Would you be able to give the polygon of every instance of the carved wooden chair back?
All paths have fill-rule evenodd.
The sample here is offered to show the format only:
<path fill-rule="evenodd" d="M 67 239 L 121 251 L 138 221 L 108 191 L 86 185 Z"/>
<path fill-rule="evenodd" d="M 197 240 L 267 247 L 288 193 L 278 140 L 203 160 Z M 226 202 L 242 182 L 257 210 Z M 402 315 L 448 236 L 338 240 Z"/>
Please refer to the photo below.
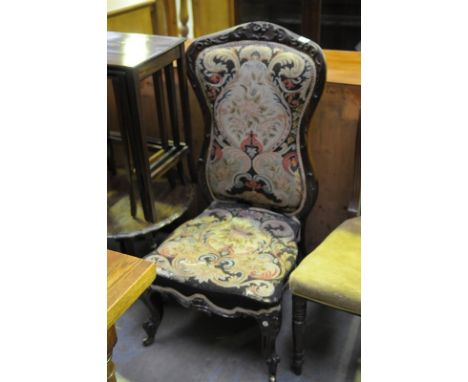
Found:
<path fill-rule="evenodd" d="M 200 165 L 201 183 L 205 186 L 207 194 L 214 200 L 236 200 L 301 218 L 307 216 L 317 196 L 317 183 L 312 172 L 305 145 L 307 126 L 323 90 L 326 67 L 320 47 L 312 41 L 288 31 L 274 24 L 263 22 L 254 22 L 241 25 L 226 31 L 201 38 L 193 42 L 187 52 L 189 76 L 204 112 L 206 133 Z"/>

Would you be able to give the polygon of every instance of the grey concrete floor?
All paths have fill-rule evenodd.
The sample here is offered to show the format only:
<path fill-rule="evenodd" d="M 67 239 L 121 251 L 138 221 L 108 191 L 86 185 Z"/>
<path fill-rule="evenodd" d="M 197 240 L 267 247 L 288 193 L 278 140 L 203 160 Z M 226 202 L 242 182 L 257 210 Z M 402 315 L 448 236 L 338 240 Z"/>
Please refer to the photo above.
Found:
<path fill-rule="evenodd" d="M 165 315 L 154 342 L 150 347 L 143 347 L 141 342 L 145 335 L 141 325 L 149 315 L 142 302 L 137 301 L 117 323 L 118 340 L 113 357 L 118 373 L 130 382 L 175 382 L 184 381 L 207 382 L 267 382 L 267 368 L 260 351 L 260 332 L 256 322 L 252 319 L 230 319 L 214 316 L 208 316 L 199 312 L 186 309 L 171 301 L 165 303 Z M 325 382 L 352 382 L 358 354 L 357 347 L 360 340 L 360 318 L 313 303 L 308 304 L 306 340 L 305 345 L 306 356 L 302 376 L 297 376 L 289 369 L 292 347 L 291 314 L 291 297 L 288 291 L 284 296 L 284 304 L 282 328 L 277 340 L 277 351 L 281 359 L 278 368 L 277 378 L 279 382 L 297 382 L 302 381 Z"/>

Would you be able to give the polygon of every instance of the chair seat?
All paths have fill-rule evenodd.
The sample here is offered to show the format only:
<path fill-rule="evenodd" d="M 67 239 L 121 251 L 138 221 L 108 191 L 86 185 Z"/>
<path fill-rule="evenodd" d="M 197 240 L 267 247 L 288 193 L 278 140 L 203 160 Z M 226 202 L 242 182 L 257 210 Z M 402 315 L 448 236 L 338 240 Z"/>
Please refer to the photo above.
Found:
<path fill-rule="evenodd" d="M 144 258 L 156 262 L 158 276 L 154 284 L 168 285 L 168 281 L 174 281 L 179 287 L 174 288 L 180 292 L 180 286 L 189 287 L 209 298 L 210 294 L 223 296 L 225 300 L 227 294 L 247 300 L 268 305 L 275 304 L 280 300 L 285 280 L 295 263 L 297 252 L 296 239 L 301 225 L 297 220 L 264 209 L 250 207 L 238 204 L 217 202 L 213 204 L 200 215 L 177 228 L 157 249 Z"/>
<path fill-rule="evenodd" d="M 307 256 L 291 274 L 289 283 L 291 292 L 295 295 L 326 305 L 360 315 L 361 307 L 361 290 L 360 253 L 361 249 L 360 234 L 360 216 L 346 221 L 333 231 L 312 253 Z"/>

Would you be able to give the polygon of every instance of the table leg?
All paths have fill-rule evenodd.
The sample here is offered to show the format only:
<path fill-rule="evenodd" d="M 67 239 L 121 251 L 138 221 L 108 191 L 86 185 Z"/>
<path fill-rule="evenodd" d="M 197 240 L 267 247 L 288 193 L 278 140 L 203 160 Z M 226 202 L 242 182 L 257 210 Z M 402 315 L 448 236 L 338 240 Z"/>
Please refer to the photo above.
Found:
<path fill-rule="evenodd" d="M 125 149 L 126 161 L 126 166 L 129 185 L 129 192 L 131 213 L 132 217 L 136 217 L 136 201 L 133 180 L 133 162 L 132 151 L 128 136 L 129 115 L 127 95 L 125 88 L 125 79 L 123 74 L 114 74 L 112 77 L 112 84 L 117 105 L 117 111 L 120 127 L 122 142 Z"/>
<path fill-rule="evenodd" d="M 115 325 L 108 329 L 107 334 L 107 382 L 116 382 L 115 370 L 115 366 L 112 360 L 112 352 L 117 340 Z"/>
<path fill-rule="evenodd" d="M 179 121 L 178 115 L 176 95 L 176 86 L 174 76 L 173 64 L 171 63 L 164 68 L 164 75 L 166 83 L 166 89 L 168 97 L 168 104 L 172 130 L 172 135 L 174 144 L 178 149 L 180 146 Z M 177 164 L 178 175 L 179 175 L 182 184 L 185 184 L 183 162 L 180 160 Z M 173 175 L 171 173 L 169 179 L 173 179 Z M 189 150 L 193 148 L 190 146 Z"/>
<path fill-rule="evenodd" d="M 155 223 L 156 217 L 154 206 L 154 201 L 149 163 L 146 141 L 143 131 L 142 120 L 142 115 L 139 90 L 139 81 L 135 74 L 127 73 L 126 78 L 130 115 L 129 137 L 133 149 L 134 163 L 140 194 L 141 201 L 145 218 L 149 222 Z"/>
<path fill-rule="evenodd" d="M 197 182 L 197 178 L 196 169 L 194 163 L 196 163 L 193 158 L 193 146 L 191 120 L 190 105 L 188 93 L 187 80 L 187 71 L 185 59 L 185 53 L 184 46 L 183 43 L 180 47 L 180 57 L 177 61 L 177 68 L 181 101 L 184 133 L 186 142 L 189 148 L 188 158 L 189 158 L 188 162 L 189 172 L 193 182 Z"/>

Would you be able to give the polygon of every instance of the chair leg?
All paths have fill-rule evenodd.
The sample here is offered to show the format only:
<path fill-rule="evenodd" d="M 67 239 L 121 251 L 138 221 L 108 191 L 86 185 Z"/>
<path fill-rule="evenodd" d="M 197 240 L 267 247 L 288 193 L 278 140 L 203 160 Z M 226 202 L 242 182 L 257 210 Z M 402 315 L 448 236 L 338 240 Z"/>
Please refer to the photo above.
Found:
<path fill-rule="evenodd" d="M 263 316 L 258 320 L 260 325 L 261 330 L 262 342 L 262 353 L 265 358 L 266 356 L 266 362 L 268 367 L 269 375 L 269 382 L 275 382 L 276 378 L 277 366 L 279 362 L 279 357 L 276 352 L 276 339 L 281 327 L 281 312 L 280 312 L 267 316 Z"/>
<path fill-rule="evenodd" d="M 306 315 L 306 308 L 307 300 L 303 298 L 294 295 L 292 296 L 293 306 L 293 358 L 291 367 L 295 374 L 300 375 L 302 372 L 302 368 L 304 361 L 304 327 Z"/>
<path fill-rule="evenodd" d="M 154 292 L 149 288 L 142 294 L 141 299 L 150 312 L 150 316 L 147 322 L 145 322 L 142 326 L 148 336 L 143 340 L 143 345 L 147 346 L 151 345 L 154 341 L 155 336 L 163 317 L 164 313 L 163 302 L 162 297 L 159 293 Z"/>

